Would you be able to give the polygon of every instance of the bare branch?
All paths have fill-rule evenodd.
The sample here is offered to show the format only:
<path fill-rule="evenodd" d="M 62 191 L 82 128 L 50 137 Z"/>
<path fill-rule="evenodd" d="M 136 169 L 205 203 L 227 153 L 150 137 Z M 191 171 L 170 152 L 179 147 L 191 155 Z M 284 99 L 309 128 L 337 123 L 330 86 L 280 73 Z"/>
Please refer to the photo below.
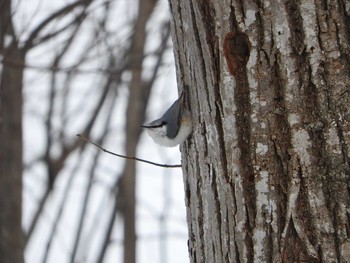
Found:
<path fill-rule="evenodd" d="M 51 172 L 53 177 L 56 177 L 57 175 L 62 169 L 64 165 L 65 160 L 69 157 L 70 153 L 77 149 L 79 145 L 77 140 L 68 146 L 64 146 L 61 156 L 57 159 L 53 159 L 45 160 L 45 156 L 41 157 L 47 162 L 51 162 L 48 165 L 52 168 Z M 38 209 L 37 210 L 34 215 L 27 232 L 25 236 L 25 246 L 28 244 L 33 232 L 37 225 L 39 218 L 42 214 L 43 209 L 48 199 L 50 193 L 52 189 L 49 186 L 45 191 L 45 192 L 39 203 Z"/>
<path fill-rule="evenodd" d="M 86 187 L 85 195 L 82 207 L 82 209 L 79 221 L 77 232 L 75 236 L 75 241 L 74 243 L 70 261 L 72 263 L 76 262 L 77 251 L 85 221 L 86 217 L 87 208 L 91 197 L 91 193 L 93 182 L 98 164 L 101 155 L 101 151 L 96 151 L 93 161 L 89 164 L 91 168 L 90 170 L 87 188 Z M 117 93 L 114 93 L 112 103 L 110 104 L 107 116 L 104 121 L 104 125 L 103 132 L 98 141 L 101 145 L 105 139 L 108 132 L 108 127 L 111 121 L 113 114 L 113 108 L 115 107 L 116 101 Z"/>
<path fill-rule="evenodd" d="M 92 144 L 104 152 L 108 153 L 115 156 L 126 159 L 138 161 L 150 164 L 155 166 L 167 168 L 180 168 L 183 166 L 180 164 L 173 165 L 165 164 L 161 164 L 150 161 L 136 157 L 132 157 L 119 154 L 112 152 L 95 143 L 84 136 L 85 135 L 80 134 L 75 135 L 80 138 L 82 140 L 91 144 Z"/>
<path fill-rule="evenodd" d="M 35 39 L 44 28 L 51 22 L 55 19 L 68 13 L 72 10 L 81 5 L 83 5 L 87 6 L 91 4 L 92 0 L 78 0 L 66 6 L 55 12 L 48 17 L 37 26 L 32 32 L 26 41 L 23 47 L 23 51 L 25 52 L 29 50 L 33 45 L 33 43 Z"/>
<path fill-rule="evenodd" d="M 68 182 L 64 190 L 63 198 L 58 206 L 58 210 L 54 220 L 52 224 L 51 232 L 50 232 L 48 241 L 47 242 L 44 254 L 42 261 L 42 263 L 44 263 L 48 262 L 48 260 L 52 246 L 58 227 L 59 224 L 63 214 L 64 209 L 66 205 L 69 195 L 70 190 L 72 187 L 75 176 L 81 165 L 81 162 L 77 162 L 71 171 L 69 177 Z M 83 154 L 83 148 L 80 148 L 79 154 L 80 158 Z"/>
<path fill-rule="evenodd" d="M 167 44 L 169 40 L 170 36 L 170 21 L 167 21 L 163 26 L 163 31 L 164 29 L 163 35 L 161 41 L 161 43 L 158 48 L 153 54 L 157 56 L 157 60 L 154 68 L 153 73 L 150 79 L 144 82 L 144 84 L 147 88 L 148 85 L 148 87 L 153 85 L 157 77 L 162 63 L 163 57 L 164 54 L 167 48 Z"/>
<path fill-rule="evenodd" d="M 63 159 L 58 158 L 56 161 L 52 160 L 50 153 L 52 145 L 52 124 L 51 126 L 53 111 L 54 103 L 56 96 L 56 75 L 57 71 L 53 70 L 51 80 L 51 86 L 49 100 L 49 107 L 47 115 L 46 124 L 47 139 L 46 144 L 46 149 L 44 155 L 42 159 L 45 163 L 47 167 L 48 177 L 48 186 L 44 194 L 39 203 L 39 207 L 34 216 L 29 228 L 28 232 L 25 236 L 25 244 L 27 244 L 30 239 L 33 232 L 37 224 L 39 217 L 42 213 L 42 211 L 48 199 L 49 194 L 51 191 L 55 180 L 64 163 L 64 161 L 68 156 L 71 151 L 75 150 L 78 144 L 73 145 L 73 147 L 68 147 L 61 156 Z M 76 27 L 70 38 L 69 38 L 61 52 L 57 55 L 52 64 L 52 68 L 57 68 L 62 58 L 66 53 L 76 35 L 75 32 L 77 32 L 81 23 L 79 23 Z M 68 148 L 68 155 L 64 154 Z"/>
<path fill-rule="evenodd" d="M 123 200 L 123 196 L 121 193 L 122 189 L 123 191 L 122 181 L 122 177 L 121 177 L 115 182 L 115 186 L 113 190 L 118 189 L 118 192 L 113 191 L 111 192 L 112 196 L 115 195 L 114 198 L 114 203 L 111 215 L 110 216 L 107 226 L 106 234 L 102 244 L 102 247 L 99 255 L 97 259 L 97 262 L 102 263 L 107 250 L 108 246 L 110 243 L 110 233 L 112 233 L 116 218 L 117 215 L 123 208 L 125 201 Z"/>
<path fill-rule="evenodd" d="M 85 15 L 85 12 L 82 12 L 84 13 L 79 16 L 78 16 L 74 19 L 54 32 L 50 33 L 47 34 L 39 38 L 38 37 L 34 44 L 33 42 L 32 44 L 32 48 L 56 36 L 65 31 L 69 28 L 76 24 L 81 20 L 82 20 L 83 15 Z"/>
<path fill-rule="evenodd" d="M 54 71 L 68 73 L 72 71 L 74 71 L 74 73 L 81 74 L 94 74 L 98 73 L 100 74 L 109 75 L 113 74 L 113 70 L 107 69 L 101 69 L 97 68 L 93 69 L 77 69 L 78 65 L 74 65 L 65 67 L 53 66 L 46 66 L 34 65 L 26 63 L 21 62 L 23 61 L 9 60 L 8 58 L 5 62 L 3 59 L 0 59 L 0 64 L 7 65 L 18 68 L 35 69 L 33 70 L 46 71 L 44 72 L 50 71 Z"/>

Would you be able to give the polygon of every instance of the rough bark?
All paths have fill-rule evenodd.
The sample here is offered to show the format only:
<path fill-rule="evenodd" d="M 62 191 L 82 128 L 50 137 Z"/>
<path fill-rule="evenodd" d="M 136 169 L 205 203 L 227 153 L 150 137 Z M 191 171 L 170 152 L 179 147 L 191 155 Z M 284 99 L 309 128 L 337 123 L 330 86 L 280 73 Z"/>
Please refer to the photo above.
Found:
<path fill-rule="evenodd" d="M 189 250 L 191 262 L 347 262 L 350 257 L 349 187 L 350 101 L 349 57 L 350 39 L 350 3 L 346 1 L 197 1 L 169 0 L 173 18 L 173 38 L 179 83 L 189 84 L 189 101 L 194 121 L 194 133 L 182 149 L 188 225 L 189 229 Z M 229 38 L 237 34 L 248 36 L 248 42 Z M 225 35 L 229 41 L 224 51 Z"/>

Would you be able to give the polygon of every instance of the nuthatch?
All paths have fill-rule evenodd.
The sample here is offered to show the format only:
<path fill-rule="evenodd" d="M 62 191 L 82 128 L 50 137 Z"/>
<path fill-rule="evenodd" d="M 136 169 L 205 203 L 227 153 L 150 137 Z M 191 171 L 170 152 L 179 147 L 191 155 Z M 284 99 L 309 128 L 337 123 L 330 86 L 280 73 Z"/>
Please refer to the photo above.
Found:
<path fill-rule="evenodd" d="M 177 101 L 176 100 L 168 110 L 164 113 L 162 117 L 153 121 L 147 125 L 141 125 L 145 128 L 147 132 L 157 144 L 167 147 L 173 147 L 184 142 L 189 135 L 191 134 L 192 130 L 192 122 L 191 115 L 189 111 L 185 106 L 185 97 L 183 92 Z"/>

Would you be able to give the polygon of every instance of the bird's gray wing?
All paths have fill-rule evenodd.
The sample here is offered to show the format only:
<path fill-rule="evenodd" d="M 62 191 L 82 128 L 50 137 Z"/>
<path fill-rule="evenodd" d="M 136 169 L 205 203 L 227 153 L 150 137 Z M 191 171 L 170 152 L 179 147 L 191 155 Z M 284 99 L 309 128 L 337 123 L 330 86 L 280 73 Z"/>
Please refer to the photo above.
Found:
<path fill-rule="evenodd" d="M 171 139 L 175 138 L 179 130 L 181 123 L 181 115 L 182 111 L 181 107 L 181 103 L 180 99 L 177 99 L 172 105 L 164 114 L 160 119 L 165 120 L 167 125 L 167 137 L 171 138 Z"/>

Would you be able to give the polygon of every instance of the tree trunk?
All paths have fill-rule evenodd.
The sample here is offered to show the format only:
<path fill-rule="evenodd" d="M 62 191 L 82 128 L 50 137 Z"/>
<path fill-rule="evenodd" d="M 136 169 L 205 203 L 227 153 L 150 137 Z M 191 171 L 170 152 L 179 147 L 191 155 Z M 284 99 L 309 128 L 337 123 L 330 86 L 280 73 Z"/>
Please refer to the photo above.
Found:
<path fill-rule="evenodd" d="M 350 3 L 346 1 L 220 1 L 189 1 L 169 0 L 173 18 L 173 37 L 178 77 L 181 83 L 189 85 L 188 95 L 194 123 L 194 133 L 182 149 L 188 225 L 189 229 L 189 250 L 191 262 L 348 262 L 350 255 L 349 171 L 350 117 L 350 81 L 349 77 L 350 21 Z"/>
<path fill-rule="evenodd" d="M 1 64 L 0 75 L 0 258 L 2 263 L 19 263 L 24 261 L 23 254 L 23 250 L 24 238 L 21 226 L 22 204 L 22 88 L 23 68 L 20 66 L 10 66 L 14 62 L 24 65 L 24 56 L 18 48 L 16 39 L 14 36 L 11 14 L 11 5 L 10 1 L 2 1 L 0 7 L 0 48 Z"/>
<path fill-rule="evenodd" d="M 132 77 L 129 88 L 129 101 L 126 114 L 126 128 L 125 126 L 126 135 L 125 148 L 127 156 L 136 156 L 137 146 L 140 137 L 141 131 L 140 123 L 143 123 L 145 118 L 145 111 L 149 97 L 151 86 L 145 87 L 142 78 L 142 64 L 144 57 L 144 49 L 147 35 L 146 26 L 156 5 L 157 0 L 139 0 L 139 14 L 135 25 L 130 56 Z M 124 222 L 124 254 L 123 263 L 135 263 L 136 261 L 136 203 L 136 164 L 134 161 L 126 160 L 120 186 L 121 195 L 116 197 L 122 199 L 116 202 L 122 202 L 122 210 Z"/>

